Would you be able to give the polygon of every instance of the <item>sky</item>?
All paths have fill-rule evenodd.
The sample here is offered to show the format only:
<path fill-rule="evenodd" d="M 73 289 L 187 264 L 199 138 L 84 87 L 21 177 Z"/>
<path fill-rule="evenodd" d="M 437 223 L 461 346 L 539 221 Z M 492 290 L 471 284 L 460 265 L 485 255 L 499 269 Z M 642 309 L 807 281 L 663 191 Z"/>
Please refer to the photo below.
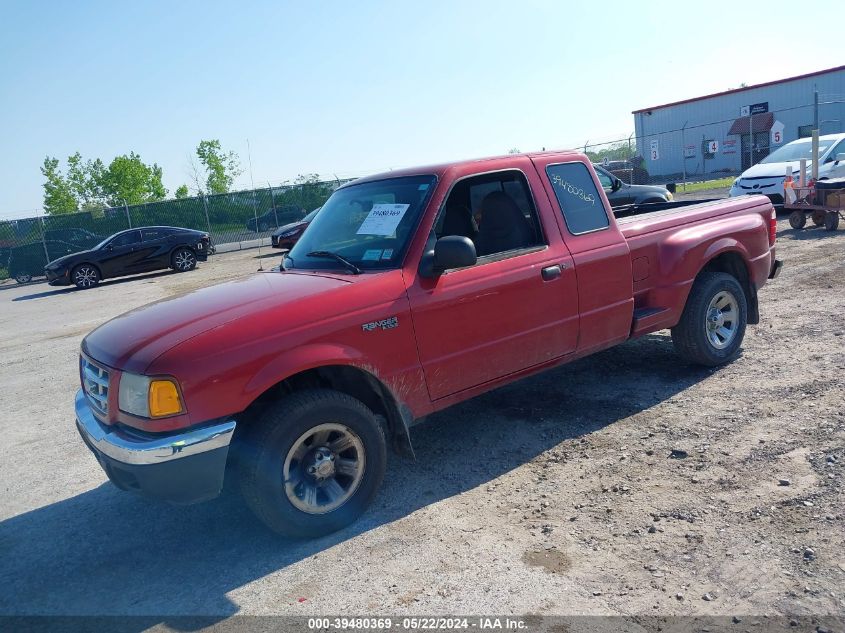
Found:
<path fill-rule="evenodd" d="M 800 14 L 826 16 L 815 27 L 812 16 L 793 24 L 798 4 L 771 0 L 765 3 L 656 1 L 623 2 L 458 0 L 325 2 L 148 0 L 144 2 L 0 0 L 0 218 L 29 216 L 43 203 L 41 165 L 46 155 L 64 159 L 75 152 L 109 162 L 114 156 L 134 151 L 163 168 L 165 185 L 171 193 L 181 184 L 190 184 L 189 159 L 201 139 L 216 139 L 239 154 L 244 171 L 235 184 L 240 188 L 277 184 L 305 173 L 342 178 L 415 165 L 544 148 L 565 148 L 629 137 L 636 109 L 845 64 L 845 48 L 814 43 L 806 31 L 794 42 L 789 33 L 845 21 L 845 4 L 838 0 L 801 3 Z"/>

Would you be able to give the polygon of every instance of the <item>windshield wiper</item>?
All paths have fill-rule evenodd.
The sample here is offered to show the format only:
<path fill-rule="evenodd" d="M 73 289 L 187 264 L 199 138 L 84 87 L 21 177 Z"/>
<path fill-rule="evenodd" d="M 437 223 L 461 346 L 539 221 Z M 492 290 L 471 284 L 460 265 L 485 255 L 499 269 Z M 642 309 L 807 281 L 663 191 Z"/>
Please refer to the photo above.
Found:
<path fill-rule="evenodd" d="M 344 257 L 336 253 L 329 251 L 314 251 L 307 253 L 308 257 L 322 258 L 329 259 L 333 259 L 338 262 L 339 262 L 349 269 L 352 273 L 357 275 L 364 273 L 361 269 L 353 263 Z"/>

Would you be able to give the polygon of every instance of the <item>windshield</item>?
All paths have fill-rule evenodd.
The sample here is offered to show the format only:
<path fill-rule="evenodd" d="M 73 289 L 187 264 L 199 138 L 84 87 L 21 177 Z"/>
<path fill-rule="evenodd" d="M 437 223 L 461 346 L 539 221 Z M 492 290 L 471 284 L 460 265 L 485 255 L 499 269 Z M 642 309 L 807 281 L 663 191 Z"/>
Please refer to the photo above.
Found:
<path fill-rule="evenodd" d="M 433 174 L 389 179 L 350 185 L 337 190 L 320 209 L 306 231 L 285 258 L 285 269 L 322 269 L 345 270 L 338 261 L 322 256 L 308 257 L 308 253 L 329 252 L 341 256 L 363 270 L 393 268 L 399 265 L 421 214 L 437 180 Z"/>
<path fill-rule="evenodd" d="M 812 142 L 811 138 L 806 138 L 792 142 L 775 151 L 759 162 L 764 164 L 797 161 L 802 159 L 811 160 Z M 835 141 L 819 139 L 819 156 L 822 156 L 830 147 Z"/>

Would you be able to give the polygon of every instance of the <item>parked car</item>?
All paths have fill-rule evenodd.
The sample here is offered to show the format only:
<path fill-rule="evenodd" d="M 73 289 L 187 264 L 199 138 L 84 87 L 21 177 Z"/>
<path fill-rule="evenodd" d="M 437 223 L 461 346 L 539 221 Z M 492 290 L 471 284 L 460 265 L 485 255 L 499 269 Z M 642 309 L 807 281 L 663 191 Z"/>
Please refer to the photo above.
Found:
<path fill-rule="evenodd" d="M 80 228 L 64 228 L 60 229 L 48 229 L 44 231 L 44 238 L 47 240 L 57 240 L 76 245 L 80 248 L 91 248 L 100 243 L 105 237 Z"/>
<path fill-rule="evenodd" d="M 801 159 L 807 159 L 807 181 L 810 177 L 812 142 L 811 138 L 802 138 L 791 142 L 776 150 L 742 173 L 733 183 L 729 191 L 731 197 L 748 194 L 762 194 L 767 196 L 773 204 L 780 205 L 784 204 L 784 183 L 787 167 L 791 168 L 794 180 L 799 180 Z M 819 161 L 818 174 L 819 180 L 845 177 L 845 133 L 819 136 Z"/>
<path fill-rule="evenodd" d="M 649 175 L 647 171 L 643 166 L 642 158 L 638 157 L 636 166 L 633 160 L 618 160 L 610 161 L 606 164 L 601 164 L 604 168 L 624 182 L 630 184 L 647 184 L 649 181 Z"/>
<path fill-rule="evenodd" d="M 280 227 L 271 235 L 272 248 L 285 249 L 291 249 L 293 246 L 316 215 L 319 210 L 319 207 L 309 213 L 300 220 Z"/>
<path fill-rule="evenodd" d="M 252 217 L 248 219 L 246 225 L 249 230 L 255 232 L 264 232 L 298 220 L 304 216 L 305 211 L 298 206 L 288 205 L 283 207 L 275 209 L 272 208 L 258 217 Z"/>
<path fill-rule="evenodd" d="M 198 261 L 205 261 L 210 251 L 210 239 L 207 233 L 185 228 L 157 226 L 131 229 L 114 234 L 90 250 L 73 253 L 50 262 L 44 269 L 50 285 L 60 286 L 74 284 L 81 289 L 93 287 L 104 279 L 170 268 L 178 272 L 193 270 Z"/>
<path fill-rule="evenodd" d="M 432 413 L 521 378 L 668 327 L 680 360 L 714 368 L 737 357 L 747 325 L 759 322 L 759 291 L 782 267 L 775 258 L 776 220 L 772 205 L 760 195 L 650 211 L 648 204 L 625 219 L 616 220 L 588 157 L 571 151 L 516 155 L 389 172 L 338 187 L 287 256 L 281 272 L 267 272 L 159 302 L 112 319 L 83 338 L 80 365 L 82 388 L 75 397 L 76 427 L 112 482 L 121 488 L 184 504 L 218 496 L 225 477 L 236 477 L 248 505 L 273 531 L 311 537 L 340 529 L 355 520 L 371 502 L 384 478 L 387 447 L 412 455 L 408 428 Z"/>
<path fill-rule="evenodd" d="M 673 201 L 673 195 L 666 187 L 657 185 L 639 185 L 627 184 L 601 166 L 593 165 L 612 208 L 634 204 L 644 204 L 660 202 L 669 202 Z"/>
<path fill-rule="evenodd" d="M 73 244 L 56 240 L 44 240 L 16 247 L 10 249 L 8 264 L 9 276 L 21 284 L 30 282 L 35 278 L 45 276 L 44 268 L 50 260 L 56 259 L 78 251 L 79 247 Z"/>

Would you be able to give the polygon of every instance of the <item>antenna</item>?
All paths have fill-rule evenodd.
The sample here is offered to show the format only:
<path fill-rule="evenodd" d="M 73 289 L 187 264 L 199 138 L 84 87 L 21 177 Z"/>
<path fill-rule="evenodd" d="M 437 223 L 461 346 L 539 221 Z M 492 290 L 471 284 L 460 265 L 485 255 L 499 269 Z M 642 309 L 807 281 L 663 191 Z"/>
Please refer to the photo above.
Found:
<path fill-rule="evenodd" d="M 260 233 L 257 212 L 257 205 L 256 192 L 254 183 L 253 170 L 251 158 L 251 149 L 249 140 L 247 137 L 248 158 L 252 190 L 255 225 L 256 233 Z M 263 262 L 261 258 L 261 243 L 263 238 L 259 237 L 258 244 L 259 272 L 263 272 Z"/>

